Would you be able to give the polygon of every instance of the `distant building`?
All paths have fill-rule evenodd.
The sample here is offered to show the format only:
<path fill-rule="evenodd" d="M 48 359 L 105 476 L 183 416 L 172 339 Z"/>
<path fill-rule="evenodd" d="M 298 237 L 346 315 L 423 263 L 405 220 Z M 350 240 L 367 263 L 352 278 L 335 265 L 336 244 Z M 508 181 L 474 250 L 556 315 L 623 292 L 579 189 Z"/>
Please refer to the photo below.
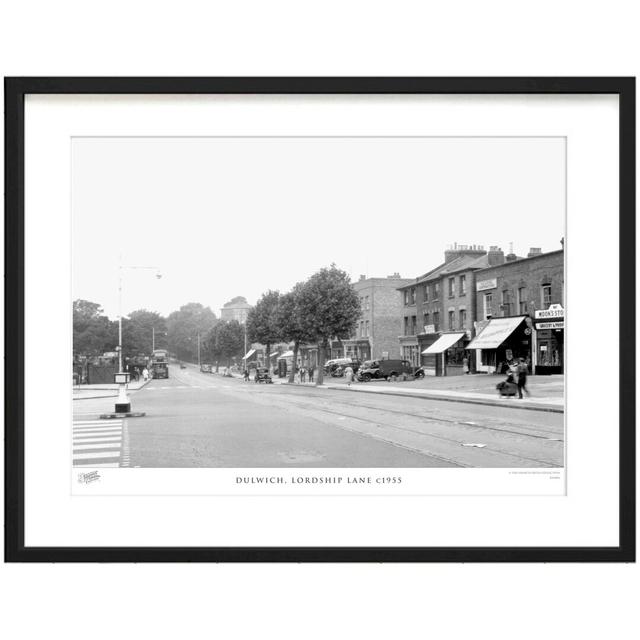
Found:
<path fill-rule="evenodd" d="M 247 319 L 248 313 L 251 308 L 251 306 L 244 297 L 238 296 L 225 304 L 221 310 L 221 320 L 226 321 L 236 320 L 241 324 L 245 324 Z"/>

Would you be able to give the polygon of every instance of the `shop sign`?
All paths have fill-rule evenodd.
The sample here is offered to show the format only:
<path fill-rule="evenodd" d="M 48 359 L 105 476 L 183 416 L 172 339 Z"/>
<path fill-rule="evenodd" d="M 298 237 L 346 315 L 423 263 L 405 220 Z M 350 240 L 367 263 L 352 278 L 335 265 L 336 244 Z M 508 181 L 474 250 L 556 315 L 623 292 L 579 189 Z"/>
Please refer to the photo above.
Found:
<path fill-rule="evenodd" d="M 432 334 L 436 333 L 434 324 L 429 324 L 431 325 L 424 325 L 424 333 L 427 334 Z"/>
<path fill-rule="evenodd" d="M 564 329 L 564 321 L 559 321 L 555 322 L 548 322 L 536 323 L 536 330 L 555 329 Z"/>
<path fill-rule="evenodd" d="M 476 291 L 482 291 L 497 288 L 497 278 L 480 281 L 476 282 Z"/>
<path fill-rule="evenodd" d="M 564 316 L 564 310 L 561 304 L 551 304 L 548 309 L 544 310 L 535 310 L 535 319 L 540 319 L 563 318 Z"/>

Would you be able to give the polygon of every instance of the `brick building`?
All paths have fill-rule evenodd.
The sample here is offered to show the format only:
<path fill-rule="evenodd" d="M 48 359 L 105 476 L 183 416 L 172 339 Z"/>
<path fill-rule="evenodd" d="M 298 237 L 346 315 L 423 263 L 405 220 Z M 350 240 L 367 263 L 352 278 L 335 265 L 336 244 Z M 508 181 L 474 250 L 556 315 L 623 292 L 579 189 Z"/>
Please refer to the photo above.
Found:
<path fill-rule="evenodd" d="M 543 254 L 540 248 L 532 248 L 526 258 L 518 258 L 512 254 L 508 255 L 504 263 L 488 267 L 476 272 L 475 292 L 477 316 L 475 325 L 476 337 L 468 347 L 475 352 L 476 370 L 488 372 L 501 371 L 505 362 L 522 357 L 528 360 L 532 373 L 564 373 L 564 249 Z"/>
<path fill-rule="evenodd" d="M 476 315 L 475 274 L 483 268 L 504 261 L 504 254 L 496 247 L 491 247 L 488 253 L 481 245 L 455 245 L 445 251 L 445 262 L 400 289 L 402 303 L 401 332 L 399 339 L 402 357 L 416 366 L 423 365 L 428 375 L 453 375 L 463 373 L 463 359 L 468 356 L 465 349 L 471 338 Z"/>

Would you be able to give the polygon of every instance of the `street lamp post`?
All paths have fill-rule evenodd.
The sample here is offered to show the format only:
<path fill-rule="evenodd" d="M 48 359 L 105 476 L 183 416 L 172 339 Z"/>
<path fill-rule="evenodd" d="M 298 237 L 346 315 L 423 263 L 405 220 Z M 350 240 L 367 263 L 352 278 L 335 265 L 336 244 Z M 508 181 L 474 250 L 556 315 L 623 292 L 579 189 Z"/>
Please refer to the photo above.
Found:
<path fill-rule="evenodd" d="M 156 271 L 156 278 L 158 279 L 163 278 L 158 268 L 153 266 L 125 265 L 122 264 L 122 256 L 120 254 L 118 287 L 119 308 L 118 321 L 118 344 L 119 366 L 119 372 L 123 373 L 122 324 L 122 293 L 123 271 L 124 269 L 137 270 L 151 270 Z"/>

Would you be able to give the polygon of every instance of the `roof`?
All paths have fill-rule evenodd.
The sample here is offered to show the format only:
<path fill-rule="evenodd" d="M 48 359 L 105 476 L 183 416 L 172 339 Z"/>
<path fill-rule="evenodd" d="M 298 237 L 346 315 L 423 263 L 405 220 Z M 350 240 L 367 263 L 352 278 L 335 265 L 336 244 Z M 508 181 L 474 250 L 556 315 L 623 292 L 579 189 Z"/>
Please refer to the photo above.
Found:
<path fill-rule="evenodd" d="M 561 249 L 526 257 L 518 257 L 514 260 L 510 261 L 505 261 L 504 263 L 497 265 L 488 265 L 482 269 L 498 269 L 508 267 L 513 264 L 520 263 L 524 261 L 535 260 L 540 258 L 552 256 L 558 254 L 563 254 L 565 249 Z"/>

